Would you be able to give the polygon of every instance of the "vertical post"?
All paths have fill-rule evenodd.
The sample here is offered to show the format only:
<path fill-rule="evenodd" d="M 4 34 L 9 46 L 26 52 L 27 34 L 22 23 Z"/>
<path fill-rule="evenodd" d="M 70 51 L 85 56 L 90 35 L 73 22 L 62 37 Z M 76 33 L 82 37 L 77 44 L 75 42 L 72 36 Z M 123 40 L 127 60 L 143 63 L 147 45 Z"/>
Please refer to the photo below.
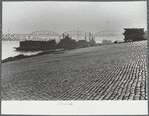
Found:
<path fill-rule="evenodd" d="M 61 40 L 61 35 L 59 35 L 59 40 Z"/>

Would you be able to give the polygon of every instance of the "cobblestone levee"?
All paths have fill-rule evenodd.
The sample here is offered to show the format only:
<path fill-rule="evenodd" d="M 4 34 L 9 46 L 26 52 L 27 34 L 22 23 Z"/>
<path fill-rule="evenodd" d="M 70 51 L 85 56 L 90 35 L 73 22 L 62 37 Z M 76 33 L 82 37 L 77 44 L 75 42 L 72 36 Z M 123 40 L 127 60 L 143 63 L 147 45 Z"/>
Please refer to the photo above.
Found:
<path fill-rule="evenodd" d="M 16 61 L 4 63 L 2 65 L 2 84 L 1 92 L 2 100 L 148 100 L 147 93 L 147 41 L 142 41 L 140 42 L 135 42 L 120 44 L 101 46 L 92 47 L 84 48 L 73 50 L 69 50 L 62 54 L 50 54 L 29 58 L 23 59 Z"/>

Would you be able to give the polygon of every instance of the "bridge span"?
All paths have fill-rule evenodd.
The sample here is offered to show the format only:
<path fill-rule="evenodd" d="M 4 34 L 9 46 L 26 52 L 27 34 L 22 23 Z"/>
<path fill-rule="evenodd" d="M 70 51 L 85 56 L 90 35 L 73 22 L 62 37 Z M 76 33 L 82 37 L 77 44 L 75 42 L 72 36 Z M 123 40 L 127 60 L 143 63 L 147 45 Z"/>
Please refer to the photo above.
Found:
<path fill-rule="evenodd" d="M 77 30 L 73 30 L 64 32 L 61 34 L 58 33 L 53 31 L 47 30 L 37 30 L 39 31 L 35 31 L 29 34 L 7 34 L 3 35 L 3 40 L 5 37 L 5 41 L 6 39 L 11 40 L 9 39 L 14 40 L 28 40 L 26 39 L 33 40 L 45 40 L 43 41 L 47 40 L 56 39 L 54 40 L 58 41 L 63 38 L 64 35 L 69 35 L 69 37 L 72 37 L 70 38 L 77 40 L 75 41 L 81 40 L 85 40 L 90 41 L 92 39 L 97 40 L 95 39 L 102 38 L 111 38 L 111 40 L 114 36 L 116 39 L 120 38 L 124 38 L 123 33 L 123 32 L 115 30 L 107 30 L 96 32 L 94 35 L 90 30 L 89 32 L 85 31 Z"/>

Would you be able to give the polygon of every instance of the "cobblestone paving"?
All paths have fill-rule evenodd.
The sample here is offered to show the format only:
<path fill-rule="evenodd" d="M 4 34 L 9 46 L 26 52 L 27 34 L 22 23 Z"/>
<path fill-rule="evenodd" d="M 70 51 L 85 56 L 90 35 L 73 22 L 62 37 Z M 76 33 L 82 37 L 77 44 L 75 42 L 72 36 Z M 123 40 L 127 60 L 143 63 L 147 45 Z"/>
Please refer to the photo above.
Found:
<path fill-rule="evenodd" d="M 147 42 L 138 42 L 115 45 L 86 48 L 81 49 L 67 52 L 63 54 L 52 55 L 52 54 L 41 56 L 34 58 L 30 58 L 21 60 L 14 62 L 10 62 L 2 64 L 2 100 L 148 100 L 147 93 L 147 57 Z"/>

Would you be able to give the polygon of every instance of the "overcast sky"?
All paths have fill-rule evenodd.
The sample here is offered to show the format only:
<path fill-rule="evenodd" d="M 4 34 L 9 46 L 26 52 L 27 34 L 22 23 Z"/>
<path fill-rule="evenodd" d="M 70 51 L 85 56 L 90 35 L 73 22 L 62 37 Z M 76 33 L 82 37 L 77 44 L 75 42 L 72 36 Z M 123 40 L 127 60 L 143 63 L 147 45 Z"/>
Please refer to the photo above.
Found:
<path fill-rule="evenodd" d="M 146 1 L 134 2 L 55 2 L 46 1 L 42 2 L 3 2 L 3 6 L 2 11 L 3 15 L 2 18 L 3 24 L 2 22 L 3 34 L 9 33 L 8 32 L 8 28 L 10 34 L 28 34 L 35 31 L 42 30 L 47 30 L 54 31 L 60 34 L 61 33 L 71 30 L 76 30 L 78 29 L 84 31 L 90 31 L 94 33 L 105 30 L 116 30 L 123 31 L 125 27 L 126 28 L 143 28 L 147 29 L 147 8 Z"/>

